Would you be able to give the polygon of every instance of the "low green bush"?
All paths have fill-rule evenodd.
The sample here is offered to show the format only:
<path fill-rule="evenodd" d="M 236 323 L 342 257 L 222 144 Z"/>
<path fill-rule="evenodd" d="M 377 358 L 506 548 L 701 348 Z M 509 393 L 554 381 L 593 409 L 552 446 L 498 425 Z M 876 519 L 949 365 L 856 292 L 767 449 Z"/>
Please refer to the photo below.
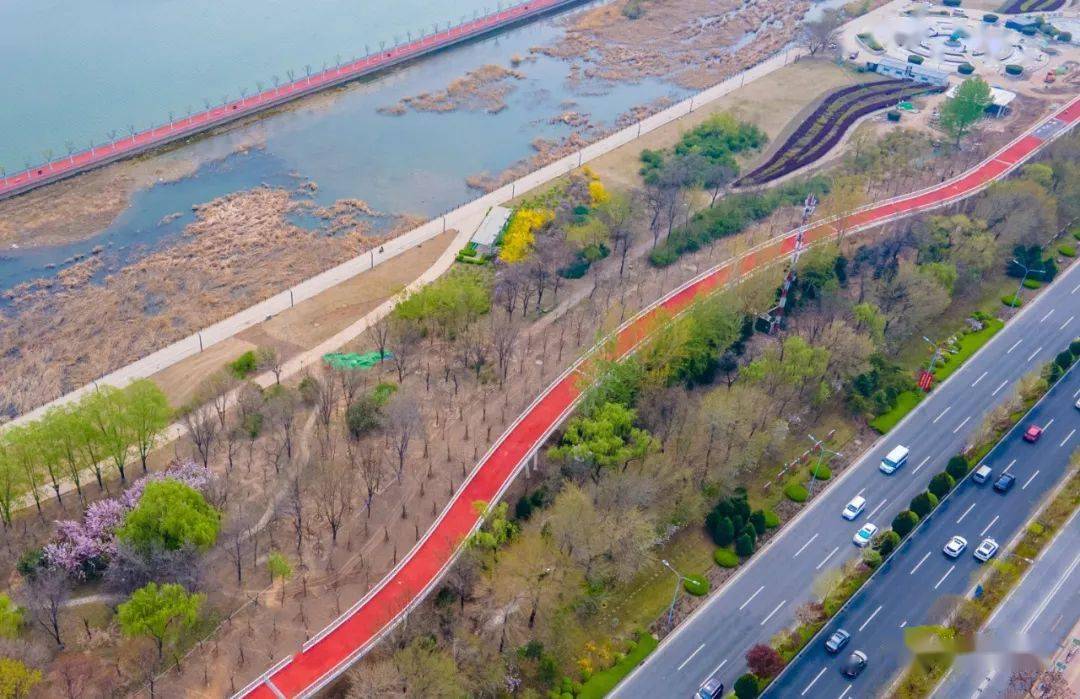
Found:
<path fill-rule="evenodd" d="M 958 65 L 957 69 L 958 73 L 964 75 L 968 75 L 973 74 L 975 69 L 973 65 L 965 62 Z"/>
<path fill-rule="evenodd" d="M 736 680 L 733 688 L 735 696 L 739 699 L 756 699 L 761 693 L 760 685 L 757 677 L 750 673 L 745 673 Z"/>
<path fill-rule="evenodd" d="M 690 594 L 694 596 L 704 596 L 710 591 L 710 585 L 708 579 L 700 575 L 689 575 L 684 578 L 683 585 L 685 590 Z"/>
<path fill-rule="evenodd" d="M 738 566 L 740 561 L 738 555 L 730 549 L 724 548 L 719 548 L 715 550 L 713 557 L 716 564 L 723 568 L 734 568 Z"/>
<path fill-rule="evenodd" d="M 623 659 L 619 660 L 611 667 L 597 672 L 581 685 L 580 691 L 575 692 L 577 699 L 601 699 L 605 696 L 627 675 L 636 667 L 641 664 L 648 655 L 656 649 L 658 642 L 650 633 L 639 632 L 636 642 L 630 648 Z"/>
<path fill-rule="evenodd" d="M 1001 302 L 1005 305 L 1013 308 L 1017 308 L 1022 305 L 1022 301 L 1016 294 L 1010 294 L 1005 296 L 1001 297 Z"/>
<path fill-rule="evenodd" d="M 790 500 L 797 503 L 802 503 L 806 501 L 809 495 L 805 486 L 797 482 L 791 482 L 786 485 L 783 492 L 786 497 Z"/>
<path fill-rule="evenodd" d="M 876 569 L 883 562 L 883 556 L 879 551 L 872 548 L 867 548 L 863 550 L 862 557 L 863 562 L 871 569 Z"/>
<path fill-rule="evenodd" d="M 1070 43 L 1072 40 L 1072 36 L 1071 32 L 1064 31 L 1058 33 L 1055 40 L 1065 43 Z"/>
<path fill-rule="evenodd" d="M 1058 247 L 1058 251 L 1061 255 L 1072 258 L 1076 256 L 1076 248 L 1072 245 L 1063 244 Z"/>
<path fill-rule="evenodd" d="M 1014 76 L 1020 76 L 1023 72 L 1023 67 L 1017 64 L 1010 64 L 1005 66 L 1005 71 L 1007 75 Z"/>
<path fill-rule="evenodd" d="M 244 379 L 256 371 L 258 367 L 258 362 L 254 351 L 250 350 L 240 355 L 236 360 L 227 365 L 230 372 L 238 379 Z"/>
<path fill-rule="evenodd" d="M 768 529 L 772 529 L 778 527 L 780 523 L 780 520 L 777 514 L 771 510 L 764 510 L 765 518 L 765 524 Z"/>
<path fill-rule="evenodd" d="M 949 461 L 946 467 L 946 472 L 955 479 L 959 480 L 966 476 L 970 469 L 970 465 L 967 459 L 961 455 L 954 455 Z"/>
<path fill-rule="evenodd" d="M 999 19 L 998 15 L 989 13 L 983 15 L 982 20 L 984 22 L 991 24 L 997 23 Z"/>
<path fill-rule="evenodd" d="M 896 548 L 899 544 L 901 539 L 899 534 L 891 529 L 890 529 L 878 535 L 875 545 L 877 549 L 883 557 L 888 557 Z"/>
<path fill-rule="evenodd" d="M 890 110 L 886 115 L 888 121 L 893 122 L 899 122 L 901 119 L 901 113 L 897 110 Z"/>
<path fill-rule="evenodd" d="M 1077 227 L 1072 230 L 1071 234 L 1075 240 L 1080 240 L 1080 227 Z"/>
<path fill-rule="evenodd" d="M 828 466 L 824 464 L 816 464 L 808 469 L 809 475 L 817 480 L 822 480 L 827 481 L 832 477 L 832 473 Z"/>
<path fill-rule="evenodd" d="M 928 491 L 939 499 L 943 497 L 955 487 L 956 481 L 948 472 L 940 472 L 933 477 L 929 484 Z"/>
<path fill-rule="evenodd" d="M 925 59 L 922 55 L 912 54 L 907 57 L 907 62 L 912 64 L 919 65 L 923 64 Z"/>
<path fill-rule="evenodd" d="M 1036 289 L 1041 288 L 1042 282 L 1038 280 L 1032 278 L 1028 278 L 1023 281 L 1023 287 L 1030 289 Z"/>
<path fill-rule="evenodd" d="M 910 510 L 904 510 L 896 515 L 892 523 L 892 529 L 902 538 L 906 536 L 916 527 L 920 519 L 916 513 Z"/>

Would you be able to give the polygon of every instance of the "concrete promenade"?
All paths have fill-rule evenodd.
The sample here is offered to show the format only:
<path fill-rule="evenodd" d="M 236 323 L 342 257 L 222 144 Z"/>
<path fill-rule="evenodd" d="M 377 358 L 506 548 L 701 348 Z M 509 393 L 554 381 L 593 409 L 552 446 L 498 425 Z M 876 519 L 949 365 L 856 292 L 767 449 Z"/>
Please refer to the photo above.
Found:
<path fill-rule="evenodd" d="M 209 129 L 259 113 L 316 92 L 380 72 L 388 68 L 545 14 L 580 3 L 585 0 L 530 0 L 496 12 L 366 56 L 258 93 L 139 132 L 134 132 L 117 140 L 41 164 L 0 178 L 0 200 L 65 178 L 187 138 Z"/>

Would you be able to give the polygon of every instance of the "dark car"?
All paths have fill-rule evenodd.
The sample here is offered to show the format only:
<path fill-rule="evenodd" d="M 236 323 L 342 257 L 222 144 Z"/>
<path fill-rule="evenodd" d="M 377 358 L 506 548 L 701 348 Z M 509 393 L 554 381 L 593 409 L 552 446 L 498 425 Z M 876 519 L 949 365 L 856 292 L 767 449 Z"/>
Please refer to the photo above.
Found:
<path fill-rule="evenodd" d="M 1006 493 L 1012 488 L 1016 480 L 1014 476 L 1010 474 L 1002 474 L 995 482 L 993 486 L 994 490 L 1000 493 Z"/>
<path fill-rule="evenodd" d="M 1037 442 L 1042 435 L 1044 430 L 1041 426 L 1035 425 L 1030 425 L 1023 435 L 1024 440 L 1031 443 Z"/>
<path fill-rule="evenodd" d="M 851 635 L 845 629 L 839 629 L 829 636 L 825 643 L 825 648 L 829 653 L 836 654 L 846 646 L 850 639 Z"/>
<path fill-rule="evenodd" d="M 718 699 L 723 696 L 725 687 L 723 683 L 719 678 L 719 673 L 716 673 L 704 682 L 694 696 L 697 699 Z"/>
<path fill-rule="evenodd" d="M 859 650 L 855 650 L 845 662 L 841 670 L 844 675 L 849 678 L 855 678 L 864 670 L 867 665 L 868 659 L 866 654 Z"/>

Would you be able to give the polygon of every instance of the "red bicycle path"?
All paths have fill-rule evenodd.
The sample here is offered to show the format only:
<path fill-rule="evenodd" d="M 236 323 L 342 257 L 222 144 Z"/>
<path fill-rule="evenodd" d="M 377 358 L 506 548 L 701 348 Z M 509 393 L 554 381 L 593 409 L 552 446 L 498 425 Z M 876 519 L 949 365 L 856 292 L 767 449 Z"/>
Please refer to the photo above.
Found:
<path fill-rule="evenodd" d="M 472 504 L 477 501 L 495 502 L 521 466 L 571 410 L 582 392 L 580 365 L 557 380 L 488 453 L 427 536 L 387 579 L 329 632 L 307 645 L 306 649 L 288 659 L 243 692 L 241 696 L 270 699 L 301 696 L 337 675 L 432 586 L 453 558 L 458 547 L 481 521 Z M 1033 155 L 1046 141 L 1028 132 L 958 178 L 929 189 L 885 202 L 847 217 L 845 229 L 861 229 L 885 222 L 893 217 L 938 204 L 975 191 Z M 655 325 L 685 310 L 697 299 L 708 295 L 729 280 L 733 267 L 729 263 L 684 286 L 618 331 L 612 354 L 620 358 L 631 352 Z M 796 248 L 796 231 L 792 231 L 737 260 L 740 275 L 783 258 Z M 1080 97 L 1053 115 L 1066 129 L 1080 118 Z M 830 237 L 837 232 L 831 224 L 816 224 L 804 231 L 804 242 L 809 243 Z"/>
<path fill-rule="evenodd" d="M 275 107 L 305 95 L 375 73 L 380 70 L 546 12 L 578 3 L 583 0 L 532 0 L 509 8 L 377 53 L 205 111 L 95 147 L 0 179 L 0 199 L 23 192 L 192 135 L 213 127 Z"/>

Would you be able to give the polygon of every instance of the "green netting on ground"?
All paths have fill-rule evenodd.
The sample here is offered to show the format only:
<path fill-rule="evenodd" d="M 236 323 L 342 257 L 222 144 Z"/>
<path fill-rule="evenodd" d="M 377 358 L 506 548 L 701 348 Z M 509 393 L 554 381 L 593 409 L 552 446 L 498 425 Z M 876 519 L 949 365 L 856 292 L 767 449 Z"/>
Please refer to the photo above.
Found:
<path fill-rule="evenodd" d="M 375 351 L 362 354 L 354 353 L 330 353 L 323 356 L 324 361 L 332 367 L 346 369 L 367 369 L 373 367 L 381 361 L 389 360 L 393 356 L 391 352 L 387 352 L 382 357 L 378 351 Z"/>

